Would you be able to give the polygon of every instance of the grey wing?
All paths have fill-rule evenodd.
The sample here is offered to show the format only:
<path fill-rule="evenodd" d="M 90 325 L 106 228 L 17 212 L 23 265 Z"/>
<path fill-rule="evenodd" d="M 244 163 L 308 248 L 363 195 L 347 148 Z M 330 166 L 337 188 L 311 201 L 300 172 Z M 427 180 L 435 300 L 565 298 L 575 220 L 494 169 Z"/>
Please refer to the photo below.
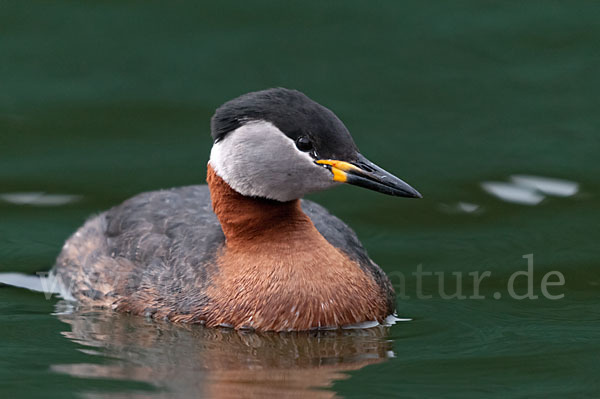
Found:
<path fill-rule="evenodd" d="M 109 247 L 120 256 L 125 257 L 136 263 L 146 264 L 156 258 L 164 259 L 175 264 L 184 264 L 192 266 L 202 264 L 214 256 L 215 250 L 225 239 L 217 218 L 212 209 L 208 186 L 188 186 L 172 189 L 143 193 L 106 212 L 106 236 Z"/>
<path fill-rule="evenodd" d="M 187 308 L 200 305 L 204 299 L 204 288 L 214 270 L 213 260 L 225 239 L 218 220 L 212 210 L 208 186 L 190 186 L 140 194 L 91 219 L 68 240 L 57 260 L 55 271 L 75 298 L 89 301 L 93 300 L 97 305 L 106 306 L 122 298 L 138 296 L 137 303 L 142 303 L 144 298 L 157 298 L 184 314 Z M 152 303 L 148 303 L 148 311 L 152 312 Z"/>

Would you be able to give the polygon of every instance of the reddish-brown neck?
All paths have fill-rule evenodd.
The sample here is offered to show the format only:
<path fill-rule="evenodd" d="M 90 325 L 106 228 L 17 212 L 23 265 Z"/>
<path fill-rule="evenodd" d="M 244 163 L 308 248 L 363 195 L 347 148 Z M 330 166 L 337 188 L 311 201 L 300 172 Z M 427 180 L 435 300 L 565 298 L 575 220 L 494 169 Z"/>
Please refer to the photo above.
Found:
<path fill-rule="evenodd" d="M 228 247 L 252 244 L 252 246 L 268 241 L 272 243 L 286 239 L 290 239 L 289 235 L 305 234 L 309 231 L 317 232 L 309 217 L 302 211 L 299 200 L 286 202 L 243 196 L 231 188 L 222 178 L 218 176 L 209 163 L 207 174 L 207 181 L 210 191 L 213 209 L 219 220 L 226 238 Z"/>

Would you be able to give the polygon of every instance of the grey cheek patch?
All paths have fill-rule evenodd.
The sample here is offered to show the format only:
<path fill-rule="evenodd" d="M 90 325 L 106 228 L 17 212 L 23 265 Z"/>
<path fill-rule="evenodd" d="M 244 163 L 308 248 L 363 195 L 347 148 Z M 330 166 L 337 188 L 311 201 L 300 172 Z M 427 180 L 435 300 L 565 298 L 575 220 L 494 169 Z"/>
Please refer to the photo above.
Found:
<path fill-rule="evenodd" d="M 210 162 L 216 173 L 235 190 L 243 195 L 260 197 L 284 201 L 300 198 L 308 193 L 325 189 L 335 185 L 332 179 L 331 172 L 315 164 L 311 156 L 297 149 L 294 142 L 270 122 L 264 121 L 251 121 L 232 132 L 214 145 L 211 154 Z"/>

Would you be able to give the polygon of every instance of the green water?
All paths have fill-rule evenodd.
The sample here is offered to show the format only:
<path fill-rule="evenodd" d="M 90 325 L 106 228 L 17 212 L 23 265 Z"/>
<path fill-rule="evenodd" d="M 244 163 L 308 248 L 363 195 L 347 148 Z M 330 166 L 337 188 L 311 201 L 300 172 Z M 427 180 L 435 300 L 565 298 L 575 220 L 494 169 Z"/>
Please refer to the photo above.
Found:
<path fill-rule="evenodd" d="M 365 156 L 405 179 L 425 195 L 423 200 L 402 200 L 348 186 L 311 196 L 354 228 L 371 255 L 409 297 L 398 300 L 398 315 L 414 319 L 381 331 L 313 335 L 261 336 L 168 325 L 105 312 L 71 312 L 56 298 L 47 301 L 42 294 L 5 286 L 0 287 L 0 397 L 261 397 L 267 394 L 285 397 L 499 397 L 598 397 L 600 393 L 600 252 L 598 248 L 600 151 L 600 3 L 583 1 L 482 2 L 478 1 L 285 2 L 99 1 L 0 1 L 0 193 L 41 192 L 82 196 L 77 201 L 59 206 L 22 205 L 0 200 L 0 271 L 34 272 L 49 270 L 65 239 L 89 216 L 142 191 L 203 182 L 210 147 L 209 118 L 217 105 L 242 93 L 273 86 L 297 88 L 333 110 L 345 122 Z M 551 177 L 579 183 L 577 194 L 563 197 L 547 195 L 538 205 L 509 203 L 482 190 L 485 181 L 507 182 L 515 173 Z M 469 272 L 491 272 L 480 284 L 481 299 L 443 299 L 438 291 L 437 276 L 423 277 L 422 293 L 431 299 L 417 298 L 417 265 L 430 272 L 444 272 L 446 293 L 455 292 L 453 272 L 462 272 L 464 294 L 472 297 L 474 288 Z M 527 268 L 526 254 L 534 254 L 534 293 L 539 299 L 513 299 L 506 291 L 511 274 Z M 566 283 L 547 289 L 563 299 L 546 299 L 539 288 L 545 273 L 558 270 Z M 518 277 L 515 290 L 520 294 L 527 290 L 525 278 Z"/>

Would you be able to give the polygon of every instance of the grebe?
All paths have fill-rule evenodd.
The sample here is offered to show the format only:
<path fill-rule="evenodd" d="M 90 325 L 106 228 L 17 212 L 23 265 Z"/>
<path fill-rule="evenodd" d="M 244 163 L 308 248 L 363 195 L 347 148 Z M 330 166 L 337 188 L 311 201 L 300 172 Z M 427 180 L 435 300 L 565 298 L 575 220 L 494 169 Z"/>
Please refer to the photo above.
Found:
<path fill-rule="evenodd" d="M 72 297 L 84 305 L 98 306 L 171 321 L 265 331 L 292 331 L 340 327 L 371 321 L 382 322 L 395 311 L 395 293 L 387 276 L 369 257 L 352 229 L 315 202 L 300 199 L 306 194 L 344 183 L 356 185 L 394 196 L 421 198 L 420 194 L 406 183 L 367 160 L 358 150 L 348 130 L 333 112 L 298 91 L 276 88 L 245 94 L 228 102 L 217 109 L 211 121 L 211 131 L 214 142 L 207 167 L 207 185 L 183 187 L 140 194 L 89 220 L 67 241 L 58 257 L 53 274 Z"/>

